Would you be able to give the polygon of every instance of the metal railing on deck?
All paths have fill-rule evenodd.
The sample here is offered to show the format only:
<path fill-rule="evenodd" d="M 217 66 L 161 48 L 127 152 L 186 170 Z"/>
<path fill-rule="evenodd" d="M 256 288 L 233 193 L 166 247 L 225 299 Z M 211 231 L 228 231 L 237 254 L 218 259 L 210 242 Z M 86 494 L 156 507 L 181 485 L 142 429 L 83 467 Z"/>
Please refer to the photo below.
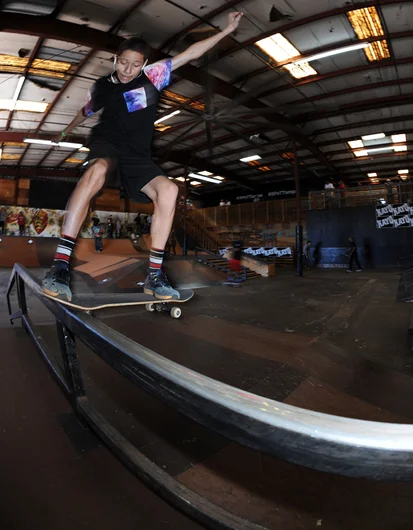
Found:
<path fill-rule="evenodd" d="M 320 191 L 313 191 L 309 193 L 309 210 L 335 208 L 342 208 L 382 204 L 400 204 L 413 202 L 413 188 L 411 182 L 407 183 L 393 183 L 388 185 L 366 186 L 361 186 L 352 188 L 336 189 L 327 189 Z"/>
<path fill-rule="evenodd" d="M 244 520 L 211 503 L 187 488 L 151 462 L 124 438 L 89 402 L 82 379 L 82 373 L 75 342 L 79 340 L 115 370 L 154 397 L 195 421 L 238 443 L 297 464 L 328 472 L 349 476 L 386 480 L 413 481 L 413 425 L 405 425 L 364 421 L 330 415 L 296 407 L 247 392 L 212 379 L 168 359 L 124 336 L 88 314 L 75 311 L 44 296 L 37 281 L 23 266 L 15 264 L 7 290 L 7 300 L 11 320 L 20 319 L 81 420 L 96 431 L 118 458 L 159 495 L 189 516 L 208 527 L 221 530 L 237 529 L 256 530 L 260 527 Z M 29 317 L 25 294 L 27 287 L 49 309 L 56 318 L 61 353 L 65 370 L 62 374 L 52 363 L 52 354 Z M 12 312 L 10 295 L 16 287 L 19 310 Z"/>
<path fill-rule="evenodd" d="M 286 200 L 263 201 L 261 202 L 240 204 L 228 206 L 220 206 L 193 210 L 189 213 L 189 217 L 193 218 L 198 222 L 200 226 L 207 227 L 262 224 L 275 223 L 292 223 L 296 221 L 297 217 L 296 199 L 288 199 Z M 301 200 L 301 210 L 305 212 L 308 208 L 308 199 L 306 198 Z"/>
<path fill-rule="evenodd" d="M 295 223 L 297 219 L 297 204 L 295 199 L 286 199 L 238 204 L 229 206 L 220 206 L 193 210 L 187 215 L 196 220 L 201 227 L 210 228 L 220 226 L 249 225 L 277 223 Z M 374 205 L 383 201 L 393 204 L 413 203 L 413 185 L 409 182 L 404 183 L 393 183 L 389 186 L 362 186 L 350 188 L 313 191 L 309 192 L 308 198 L 302 198 L 300 202 L 301 216 L 304 221 L 306 210 L 353 207 L 369 205 Z"/>

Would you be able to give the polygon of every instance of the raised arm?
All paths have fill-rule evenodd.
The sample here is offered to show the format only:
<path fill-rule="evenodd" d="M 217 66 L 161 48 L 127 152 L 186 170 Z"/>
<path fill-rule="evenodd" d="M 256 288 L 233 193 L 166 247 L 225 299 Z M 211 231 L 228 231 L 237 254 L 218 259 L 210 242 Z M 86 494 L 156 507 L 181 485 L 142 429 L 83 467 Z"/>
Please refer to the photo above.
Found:
<path fill-rule="evenodd" d="M 231 12 L 228 16 L 228 26 L 222 31 L 213 36 L 192 45 L 188 49 L 172 58 L 171 71 L 175 70 L 193 60 L 199 58 L 212 48 L 225 37 L 237 29 L 237 28 L 244 13 L 238 12 Z"/>

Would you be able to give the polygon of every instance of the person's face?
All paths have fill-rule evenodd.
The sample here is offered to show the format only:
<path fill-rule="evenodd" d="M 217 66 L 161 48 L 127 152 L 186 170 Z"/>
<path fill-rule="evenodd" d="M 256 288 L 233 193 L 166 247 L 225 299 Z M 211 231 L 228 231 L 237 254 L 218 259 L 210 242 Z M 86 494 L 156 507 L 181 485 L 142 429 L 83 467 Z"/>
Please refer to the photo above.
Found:
<path fill-rule="evenodd" d="M 117 57 L 116 70 L 118 78 L 121 83 L 125 84 L 131 81 L 135 78 L 140 74 L 145 63 L 144 55 L 139 52 L 134 51 L 130 50 L 125 50 L 121 55 Z"/>

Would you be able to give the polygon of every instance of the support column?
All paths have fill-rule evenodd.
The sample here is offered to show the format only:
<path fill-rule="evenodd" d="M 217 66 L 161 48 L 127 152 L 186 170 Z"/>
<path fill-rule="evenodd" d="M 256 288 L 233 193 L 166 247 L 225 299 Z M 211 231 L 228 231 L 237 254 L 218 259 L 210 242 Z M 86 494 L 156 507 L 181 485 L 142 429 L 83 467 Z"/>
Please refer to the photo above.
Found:
<path fill-rule="evenodd" d="M 300 188 L 299 169 L 299 165 L 297 153 L 297 147 L 296 140 L 293 138 L 294 166 L 295 189 L 296 191 L 296 274 L 299 278 L 303 276 L 303 258 L 302 254 L 303 248 L 303 228 L 301 222 L 301 203 Z"/>

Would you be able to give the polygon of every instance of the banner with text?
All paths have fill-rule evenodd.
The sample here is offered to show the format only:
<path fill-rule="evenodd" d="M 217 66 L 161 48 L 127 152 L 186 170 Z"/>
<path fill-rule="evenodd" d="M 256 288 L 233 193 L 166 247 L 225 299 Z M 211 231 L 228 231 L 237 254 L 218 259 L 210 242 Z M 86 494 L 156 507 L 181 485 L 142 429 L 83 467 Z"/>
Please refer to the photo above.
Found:
<path fill-rule="evenodd" d="M 380 205 L 376 205 L 376 227 L 380 229 L 383 228 L 394 228 L 413 227 L 413 204 L 406 203 L 397 205 L 393 204 L 388 204 L 384 206 Z"/>

